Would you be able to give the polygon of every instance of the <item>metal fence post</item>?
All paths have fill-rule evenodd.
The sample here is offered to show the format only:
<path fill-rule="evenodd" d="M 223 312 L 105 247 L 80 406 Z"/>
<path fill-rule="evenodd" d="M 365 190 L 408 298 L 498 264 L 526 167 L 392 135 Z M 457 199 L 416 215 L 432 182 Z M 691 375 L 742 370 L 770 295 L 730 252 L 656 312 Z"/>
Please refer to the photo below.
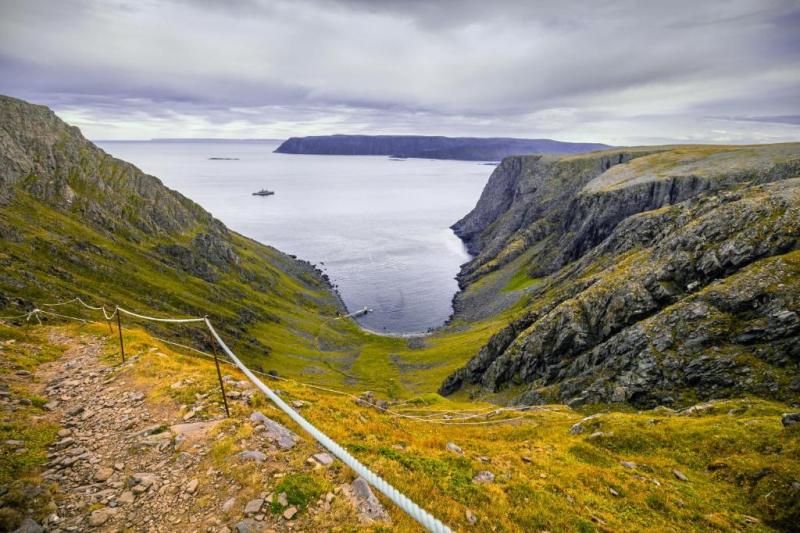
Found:
<path fill-rule="evenodd" d="M 121 320 L 120 315 L 121 313 L 117 309 L 117 318 L 119 338 L 120 348 L 121 352 L 122 362 L 123 364 L 125 362 L 125 358 L 124 345 L 122 331 Z"/>

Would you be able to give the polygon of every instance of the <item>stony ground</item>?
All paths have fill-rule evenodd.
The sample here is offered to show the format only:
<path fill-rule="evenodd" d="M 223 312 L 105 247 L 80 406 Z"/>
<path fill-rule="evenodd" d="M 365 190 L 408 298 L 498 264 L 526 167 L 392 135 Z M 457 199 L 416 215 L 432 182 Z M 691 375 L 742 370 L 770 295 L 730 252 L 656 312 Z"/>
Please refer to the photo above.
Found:
<path fill-rule="evenodd" d="M 47 416 L 59 425 L 58 441 L 51 446 L 43 479 L 57 485 L 56 510 L 41 524 L 49 531 L 206 531 L 210 532 L 291 531 L 315 530 L 315 516 L 331 513 L 336 504 L 353 525 L 385 519 L 387 514 L 362 480 L 335 486 L 301 512 L 286 493 L 266 490 L 253 496 L 251 487 L 245 487 L 215 468 L 210 454 L 214 443 L 244 425 L 253 429 L 249 436 L 237 441 L 243 450 L 223 460 L 256 465 L 279 480 L 287 474 L 286 466 L 292 462 L 299 436 L 255 410 L 247 421 L 222 421 L 222 413 L 207 412 L 217 408 L 202 394 L 196 394 L 194 403 L 178 411 L 171 403 L 149 398 L 150 392 L 129 375 L 138 358 L 130 358 L 124 365 L 110 366 L 101 360 L 103 346 L 96 337 L 86 336 L 77 339 L 51 331 L 50 341 L 66 348 L 61 358 L 41 366 L 30 379 L 46 401 Z M 254 392 L 249 384 L 225 375 L 232 402 L 247 402 Z M 330 468 L 335 459 L 321 451 L 308 457 L 304 466 L 314 469 Z M 172 390 L 191 386 L 192 379 L 173 382 Z M 37 531 L 35 524 L 28 522 L 31 531 Z"/>

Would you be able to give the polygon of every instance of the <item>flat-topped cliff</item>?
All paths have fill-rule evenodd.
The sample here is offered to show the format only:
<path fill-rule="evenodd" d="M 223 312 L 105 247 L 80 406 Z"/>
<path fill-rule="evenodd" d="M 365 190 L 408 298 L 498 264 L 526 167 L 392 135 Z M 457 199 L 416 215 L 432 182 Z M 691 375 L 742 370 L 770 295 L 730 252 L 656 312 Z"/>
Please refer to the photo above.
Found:
<path fill-rule="evenodd" d="M 484 161 L 497 161 L 507 156 L 538 153 L 569 154 L 579 153 L 608 148 L 607 145 L 596 143 L 576 143 L 558 141 L 547 139 L 485 138 L 457 138 L 438 136 L 388 135 L 330 135 L 325 136 L 293 137 L 281 144 L 274 152 L 281 153 L 329 155 L 380 155 L 410 158 L 447 159 Z"/>

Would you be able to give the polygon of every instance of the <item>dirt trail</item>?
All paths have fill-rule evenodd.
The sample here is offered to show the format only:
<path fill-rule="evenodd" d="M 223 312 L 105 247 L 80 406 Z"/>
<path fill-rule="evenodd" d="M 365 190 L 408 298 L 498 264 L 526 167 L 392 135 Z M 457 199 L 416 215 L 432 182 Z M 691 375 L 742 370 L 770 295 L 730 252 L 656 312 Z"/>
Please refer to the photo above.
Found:
<path fill-rule="evenodd" d="M 36 374 L 40 394 L 48 399 L 49 416 L 60 425 L 59 439 L 51 449 L 42 478 L 58 485 L 57 511 L 46 524 L 49 531 L 200 531 L 226 533 L 233 531 L 247 532 L 308 530 L 314 515 L 329 512 L 335 500 L 350 500 L 339 495 L 352 492 L 345 486 L 323 496 L 302 515 L 285 503 L 285 494 L 243 492 L 236 480 L 214 469 L 208 455 L 215 439 L 225 435 L 211 433 L 221 419 L 199 421 L 181 412 L 174 402 L 149 398 L 149 392 L 134 382 L 132 368 L 138 362 L 134 356 L 122 365 L 109 366 L 101 361 L 102 341 L 92 336 L 71 337 L 54 330 L 50 335 L 50 342 L 66 347 L 63 357 L 40 366 Z M 237 443 L 247 451 L 230 459 L 257 462 L 259 468 L 278 478 L 284 475 L 290 454 L 306 452 L 285 449 L 252 420 L 240 422 L 257 426 L 252 436 Z M 246 402 L 251 392 L 246 384 L 227 377 L 236 397 Z M 274 514 L 268 510 L 273 498 L 283 505 L 282 512 Z M 348 502 L 351 516 L 358 523 L 352 505 Z"/>
<path fill-rule="evenodd" d="M 85 337 L 79 341 L 53 333 L 50 342 L 68 346 L 60 360 L 42 366 L 37 376 L 44 385 L 42 393 L 52 400 L 48 405 L 63 426 L 49 459 L 48 468 L 43 475 L 46 480 L 58 483 L 62 496 L 58 501 L 58 527 L 67 531 L 100 527 L 111 530 L 124 529 L 163 531 L 183 523 L 182 529 L 204 530 L 220 524 L 220 520 L 198 513 L 189 485 L 203 450 L 202 442 L 191 452 L 183 452 L 173 458 L 173 432 L 166 430 L 178 415 L 165 409 L 153 410 L 145 401 L 146 391 L 137 389 L 125 376 L 125 367 L 134 362 L 118 367 L 103 366 L 98 357 L 103 347 L 97 339 Z"/>

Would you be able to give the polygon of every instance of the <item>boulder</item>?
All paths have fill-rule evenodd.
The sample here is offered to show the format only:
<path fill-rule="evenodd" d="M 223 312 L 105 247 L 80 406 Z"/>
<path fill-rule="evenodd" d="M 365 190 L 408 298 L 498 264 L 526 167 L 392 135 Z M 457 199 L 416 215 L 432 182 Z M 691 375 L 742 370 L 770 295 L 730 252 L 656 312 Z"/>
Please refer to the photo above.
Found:
<path fill-rule="evenodd" d="M 473 482 L 481 484 L 491 483 L 495 481 L 495 476 L 492 472 L 488 471 L 480 471 L 473 477 Z"/>
<path fill-rule="evenodd" d="M 348 486 L 346 491 L 358 513 L 361 523 L 386 522 L 390 522 L 390 518 L 387 512 L 378 499 L 372 491 L 368 483 L 363 478 L 359 477 Z"/>
<path fill-rule="evenodd" d="M 236 502 L 236 500 L 233 496 L 223 503 L 221 509 L 223 513 L 227 513 L 232 509 Z"/>
<path fill-rule="evenodd" d="M 255 450 L 249 450 L 240 452 L 236 455 L 240 461 L 254 461 L 258 463 L 262 463 L 266 460 L 267 456 L 262 452 Z"/>
<path fill-rule="evenodd" d="M 329 466 L 333 464 L 334 458 L 328 453 L 323 452 L 319 453 L 313 455 L 313 460 L 323 466 Z"/>
<path fill-rule="evenodd" d="M 94 477 L 95 481 L 101 482 L 105 482 L 113 475 L 114 471 L 112 468 L 104 467 L 99 467 L 95 472 Z"/>
<path fill-rule="evenodd" d="M 258 498 L 249 501 L 244 508 L 244 514 L 249 515 L 255 514 L 259 512 L 264 503 L 264 499 Z"/>
<path fill-rule="evenodd" d="M 795 425 L 800 424 L 800 412 L 795 413 L 786 413 L 782 415 L 781 422 L 784 427 L 790 427 Z"/>
<path fill-rule="evenodd" d="M 116 514 L 117 510 L 114 508 L 104 508 L 95 510 L 91 513 L 89 517 L 88 522 L 91 527 L 99 527 L 105 524 Z"/>
<path fill-rule="evenodd" d="M 45 529 L 33 519 L 27 516 L 22 522 L 18 528 L 13 533 L 44 533 Z"/>
<path fill-rule="evenodd" d="M 266 430 L 266 434 L 267 438 L 276 443 L 282 449 L 291 449 L 299 441 L 299 437 L 293 432 L 279 423 L 270 419 L 259 412 L 253 412 L 250 418 L 251 422 L 258 424 L 262 424 Z"/>
<path fill-rule="evenodd" d="M 448 442 L 446 445 L 446 449 L 451 452 L 455 453 L 459 455 L 463 455 L 463 451 L 462 450 L 459 446 L 452 442 Z"/>

